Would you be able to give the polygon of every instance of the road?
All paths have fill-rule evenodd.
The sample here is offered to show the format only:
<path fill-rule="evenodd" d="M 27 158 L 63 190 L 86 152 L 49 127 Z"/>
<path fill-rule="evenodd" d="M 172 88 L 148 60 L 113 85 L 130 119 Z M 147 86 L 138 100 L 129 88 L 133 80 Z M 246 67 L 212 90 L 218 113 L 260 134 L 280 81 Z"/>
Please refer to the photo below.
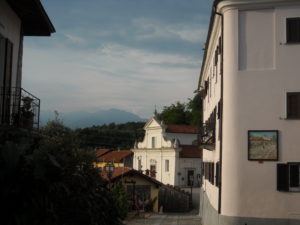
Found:
<path fill-rule="evenodd" d="M 149 215 L 144 218 L 135 218 L 130 220 L 125 223 L 127 225 L 201 225 L 200 221 L 200 217 L 198 215 L 189 213 L 188 214 L 178 213 L 177 214 L 173 213 L 171 214 L 153 214 Z"/>

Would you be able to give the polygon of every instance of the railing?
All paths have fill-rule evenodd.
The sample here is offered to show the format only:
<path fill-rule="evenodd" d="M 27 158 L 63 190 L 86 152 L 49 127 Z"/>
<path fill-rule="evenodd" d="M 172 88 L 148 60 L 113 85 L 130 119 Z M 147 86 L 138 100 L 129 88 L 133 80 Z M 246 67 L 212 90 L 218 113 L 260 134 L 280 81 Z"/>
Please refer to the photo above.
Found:
<path fill-rule="evenodd" d="M 203 124 L 200 128 L 199 135 L 199 141 L 200 146 L 201 146 L 207 149 L 211 150 L 215 148 L 215 131 L 216 125 L 215 127 L 215 122 L 209 122 L 211 123 L 207 123 Z"/>
<path fill-rule="evenodd" d="M 3 87 L 5 88 L 0 88 L 0 126 L 11 126 L 23 128 L 28 129 L 38 129 L 39 127 L 40 103 L 40 99 L 31 94 L 22 88 L 11 87 L 9 88 Z"/>

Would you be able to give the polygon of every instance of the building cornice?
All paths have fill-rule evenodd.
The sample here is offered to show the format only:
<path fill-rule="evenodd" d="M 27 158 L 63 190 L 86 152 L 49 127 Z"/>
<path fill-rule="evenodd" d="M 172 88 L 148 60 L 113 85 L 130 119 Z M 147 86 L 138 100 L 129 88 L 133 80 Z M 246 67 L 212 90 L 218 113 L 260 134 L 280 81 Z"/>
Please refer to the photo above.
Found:
<path fill-rule="evenodd" d="M 199 92 L 201 88 L 201 83 L 203 82 L 204 74 L 206 74 L 208 64 L 212 54 L 212 47 L 215 41 L 217 28 L 220 26 L 220 16 L 216 15 L 217 13 L 222 15 L 228 10 L 238 9 L 241 10 L 267 8 L 273 8 L 279 6 L 284 6 L 294 4 L 300 4 L 300 0 L 223 0 L 225 1 L 219 0 L 215 0 L 212 9 L 209 28 L 207 37 L 205 45 L 204 54 L 200 74 L 198 86 Z"/>

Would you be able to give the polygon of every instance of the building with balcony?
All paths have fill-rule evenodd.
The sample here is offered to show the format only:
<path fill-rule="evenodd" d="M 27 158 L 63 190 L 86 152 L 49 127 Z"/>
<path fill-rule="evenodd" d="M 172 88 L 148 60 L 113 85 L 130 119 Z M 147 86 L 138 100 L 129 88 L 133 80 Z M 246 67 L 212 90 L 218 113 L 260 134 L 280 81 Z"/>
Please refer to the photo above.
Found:
<path fill-rule="evenodd" d="M 281 225 L 300 224 L 300 156 L 299 151 L 300 141 L 299 137 L 300 119 L 300 66 L 299 62 L 300 54 L 300 0 L 214 0 L 199 82 L 199 90 L 203 99 L 203 119 L 205 123 L 200 132 L 199 142 L 203 149 L 203 184 L 201 190 L 200 211 L 203 225 L 219 225 L 228 224 L 233 225 L 248 224 Z"/>
<path fill-rule="evenodd" d="M 8 129 L 12 127 L 24 128 L 29 130 L 34 129 L 38 129 L 39 125 L 39 121 L 40 99 L 22 88 L 22 68 L 23 46 L 23 40 L 25 36 L 50 36 L 55 30 L 42 5 L 39 0 L 25 0 L 21 1 L 11 0 L 0 0 L 0 129 L 6 128 Z"/>
<path fill-rule="evenodd" d="M 113 164 L 115 168 L 122 167 L 132 168 L 133 160 L 133 152 L 129 150 L 114 150 L 104 149 L 99 149 L 97 150 L 96 151 L 97 161 L 96 166 L 100 168 L 104 168 L 108 163 L 112 163 Z"/>
<path fill-rule="evenodd" d="M 132 150 L 134 152 L 133 163 L 133 168 L 139 171 L 141 171 L 163 183 L 183 187 L 191 187 L 189 186 L 199 187 L 200 183 L 201 165 L 202 150 L 197 146 L 198 136 L 198 126 L 178 125 L 166 125 L 154 115 L 146 124 L 144 127 L 145 131 L 145 136 L 143 142 L 137 142 Z"/>

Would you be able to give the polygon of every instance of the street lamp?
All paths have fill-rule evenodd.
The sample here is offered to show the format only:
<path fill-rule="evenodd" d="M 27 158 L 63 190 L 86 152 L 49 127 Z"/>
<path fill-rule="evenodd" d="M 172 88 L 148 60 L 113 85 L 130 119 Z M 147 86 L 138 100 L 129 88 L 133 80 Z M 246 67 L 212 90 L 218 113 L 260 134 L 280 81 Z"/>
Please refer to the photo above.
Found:
<path fill-rule="evenodd" d="M 111 183 L 110 183 L 113 173 L 115 169 L 115 167 L 113 163 L 109 163 L 105 165 L 104 168 L 105 171 L 107 175 L 109 182 L 109 188 L 111 187 Z"/>

